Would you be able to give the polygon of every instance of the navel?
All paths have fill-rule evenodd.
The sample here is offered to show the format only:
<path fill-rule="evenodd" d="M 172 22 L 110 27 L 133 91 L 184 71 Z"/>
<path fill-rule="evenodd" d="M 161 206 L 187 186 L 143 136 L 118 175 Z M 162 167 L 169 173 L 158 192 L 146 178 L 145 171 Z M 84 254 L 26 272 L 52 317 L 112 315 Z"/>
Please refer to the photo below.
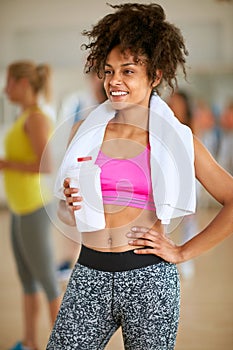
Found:
<path fill-rule="evenodd" d="M 108 240 L 108 246 L 111 247 L 112 247 L 112 242 L 113 244 L 112 239 L 112 237 L 109 237 Z"/>

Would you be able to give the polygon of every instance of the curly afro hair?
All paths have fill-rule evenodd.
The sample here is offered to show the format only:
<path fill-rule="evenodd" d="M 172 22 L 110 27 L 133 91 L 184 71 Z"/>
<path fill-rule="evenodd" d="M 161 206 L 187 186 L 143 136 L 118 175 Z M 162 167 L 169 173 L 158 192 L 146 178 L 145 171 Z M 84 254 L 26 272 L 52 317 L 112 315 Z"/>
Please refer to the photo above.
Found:
<path fill-rule="evenodd" d="M 128 49 L 134 57 L 136 63 L 140 55 L 145 56 L 147 64 L 147 73 L 150 80 L 154 81 L 156 78 L 156 70 L 161 70 L 163 74 L 162 80 L 166 82 L 173 90 L 177 84 L 176 71 L 180 65 L 186 78 L 185 62 L 186 62 L 185 56 L 189 54 L 185 46 L 183 36 L 178 28 L 165 20 L 166 18 L 163 8 L 159 5 L 154 3 L 149 4 L 129 3 L 118 5 L 107 4 L 117 11 L 104 17 L 89 31 L 83 31 L 83 35 L 89 37 L 89 43 L 81 45 L 85 49 L 89 51 L 85 66 L 85 72 L 87 73 L 91 70 L 95 71 L 101 78 L 104 73 L 104 67 L 108 53 L 116 46 L 120 45 L 123 54 Z"/>

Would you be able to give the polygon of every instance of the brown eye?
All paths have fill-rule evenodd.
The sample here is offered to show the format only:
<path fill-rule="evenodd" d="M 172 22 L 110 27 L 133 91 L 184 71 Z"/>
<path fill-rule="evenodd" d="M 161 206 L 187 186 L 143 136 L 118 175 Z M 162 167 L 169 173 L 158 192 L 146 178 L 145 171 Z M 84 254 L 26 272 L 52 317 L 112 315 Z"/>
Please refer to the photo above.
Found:
<path fill-rule="evenodd" d="M 124 71 L 124 74 L 129 75 L 134 73 L 134 71 L 128 69 Z"/>
<path fill-rule="evenodd" d="M 105 70 L 104 73 L 105 75 L 109 75 L 113 72 L 110 70 Z"/>

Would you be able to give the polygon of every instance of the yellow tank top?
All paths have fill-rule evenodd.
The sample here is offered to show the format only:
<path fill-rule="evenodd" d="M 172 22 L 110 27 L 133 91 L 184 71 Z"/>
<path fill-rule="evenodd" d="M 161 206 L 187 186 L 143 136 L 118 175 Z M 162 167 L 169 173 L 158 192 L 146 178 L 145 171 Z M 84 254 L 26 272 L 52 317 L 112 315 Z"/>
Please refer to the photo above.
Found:
<path fill-rule="evenodd" d="M 12 211 L 18 214 L 27 214 L 36 210 L 47 204 L 51 197 L 48 194 L 42 198 L 40 182 L 41 184 L 41 174 L 37 173 L 17 171 L 15 170 L 5 169 L 3 173 L 4 175 L 4 179 L 5 189 L 9 207 Z M 36 155 L 32 147 L 28 136 L 25 131 L 25 121 L 32 112 L 37 111 L 42 114 L 44 114 L 37 106 L 32 109 L 29 109 L 23 113 L 16 121 L 8 132 L 5 139 L 5 156 L 7 160 L 29 163 L 36 161 Z"/>

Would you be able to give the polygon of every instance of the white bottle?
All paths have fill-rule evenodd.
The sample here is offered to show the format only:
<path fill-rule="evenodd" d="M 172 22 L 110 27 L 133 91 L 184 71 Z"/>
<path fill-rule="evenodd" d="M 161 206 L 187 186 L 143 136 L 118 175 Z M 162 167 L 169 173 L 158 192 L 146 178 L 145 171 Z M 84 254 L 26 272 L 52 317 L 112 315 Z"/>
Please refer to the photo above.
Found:
<path fill-rule="evenodd" d="M 66 173 L 66 177 L 70 177 L 70 187 L 77 188 L 79 189 L 78 195 L 82 196 L 83 200 L 76 205 L 81 205 L 81 209 L 79 209 L 74 212 L 76 223 L 77 229 L 81 232 L 88 232 L 100 230 L 105 228 L 105 220 L 104 211 L 101 188 L 100 181 L 100 174 L 101 170 L 99 166 L 92 163 L 90 157 L 83 158 L 78 158 L 77 166 L 69 169 Z M 73 194 L 74 197 L 77 194 Z"/>

